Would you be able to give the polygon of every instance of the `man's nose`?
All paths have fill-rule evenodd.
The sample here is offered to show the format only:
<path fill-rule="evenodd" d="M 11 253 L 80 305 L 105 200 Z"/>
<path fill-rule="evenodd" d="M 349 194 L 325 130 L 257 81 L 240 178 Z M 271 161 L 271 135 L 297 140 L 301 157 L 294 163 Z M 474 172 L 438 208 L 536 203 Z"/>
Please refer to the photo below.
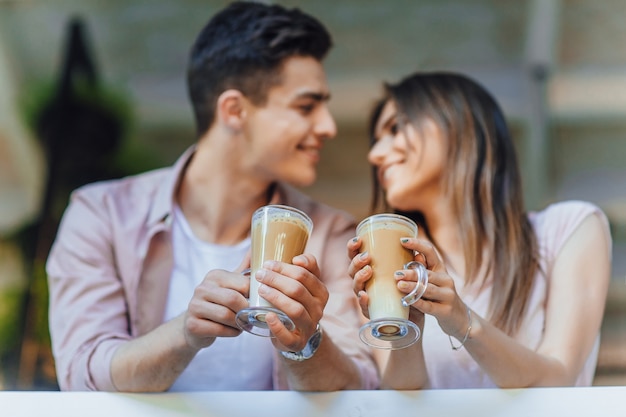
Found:
<path fill-rule="evenodd" d="M 317 135 L 321 136 L 325 139 L 330 139 L 334 138 L 337 134 L 337 128 L 336 123 L 328 107 L 329 106 L 322 106 L 318 119 L 316 122 L 315 130 Z"/>

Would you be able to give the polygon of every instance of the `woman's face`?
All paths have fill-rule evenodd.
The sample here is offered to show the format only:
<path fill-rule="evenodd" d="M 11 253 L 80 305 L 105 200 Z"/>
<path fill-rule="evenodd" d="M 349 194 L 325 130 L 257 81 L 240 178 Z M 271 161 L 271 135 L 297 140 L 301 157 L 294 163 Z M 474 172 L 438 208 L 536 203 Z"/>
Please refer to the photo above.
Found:
<path fill-rule="evenodd" d="M 409 123 L 399 126 L 397 107 L 393 101 L 387 101 L 376 124 L 374 133 L 376 142 L 370 151 L 368 157 L 369 162 L 377 168 L 378 181 L 385 192 L 387 203 L 394 208 L 405 211 L 424 211 L 437 202 L 433 199 L 439 198 L 443 193 L 442 183 L 444 166 L 446 162 L 446 145 L 439 128 L 434 121 L 427 119 L 417 128 Z"/>

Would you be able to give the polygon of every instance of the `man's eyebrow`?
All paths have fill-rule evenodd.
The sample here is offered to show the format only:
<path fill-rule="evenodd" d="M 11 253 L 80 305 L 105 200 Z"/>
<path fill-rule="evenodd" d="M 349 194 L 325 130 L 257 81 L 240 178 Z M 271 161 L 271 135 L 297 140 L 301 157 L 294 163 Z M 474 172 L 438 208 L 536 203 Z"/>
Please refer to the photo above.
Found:
<path fill-rule="evenodd" d="M 306 92 L 297 95 L 296 99 L 311 99 L 319 102 L 328 101 L 329 101 L 331 97 L 330 93 L 307 92 Z"/>

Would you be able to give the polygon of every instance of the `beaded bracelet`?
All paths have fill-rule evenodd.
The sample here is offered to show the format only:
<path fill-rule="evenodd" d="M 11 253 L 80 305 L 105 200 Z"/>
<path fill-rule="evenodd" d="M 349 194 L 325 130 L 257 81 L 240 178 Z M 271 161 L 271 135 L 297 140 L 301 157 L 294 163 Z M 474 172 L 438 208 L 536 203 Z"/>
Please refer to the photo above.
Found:
<path fill-rule="evenodd" d="M 466 306 L 468 315 L 468 327 L 464 337 L 459 346 L 454 346 L 451 335 L 447 335 L 449 336 L 450 343 L 452 350 L 456 351 L 461 349 L 469 338 L 469 335 L 472 328 L 472 316 L 470 308 Z"/>

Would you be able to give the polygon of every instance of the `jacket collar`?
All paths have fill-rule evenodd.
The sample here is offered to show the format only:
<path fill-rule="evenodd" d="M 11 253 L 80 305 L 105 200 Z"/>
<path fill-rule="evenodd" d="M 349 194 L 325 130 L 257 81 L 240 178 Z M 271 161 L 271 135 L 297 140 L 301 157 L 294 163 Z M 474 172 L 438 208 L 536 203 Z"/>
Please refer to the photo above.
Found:
<path fill-rule="evenodd" d="M 169 224 L 172 215 L 176 197 L 177 190 L 183 175 L 196 150 L 196 145 L 194 144 L 185 151 L 177 160 L 171 168 L 170 175 L 167 176 L 165 181 L 157 188 L 154 203 L 151 209 L 148 220 L 148 225 L 153 226 L 162 222 Z"/>
<path fill-rule="evenodd" d="M 187 167 L 197 149 L 195 144 L 187 149 L 177 160 L 171 168 L 170 175 L 167 176 L 165 181 L 157 188 L 154 202 L 149 215 L 148 223 L 151 227 L 163 223 L 167 225 L 170 224 L 175 203 L 177 190 Z M 289 197 L 291 187 L 280 183 L 275 183 L 270 187 L 269 194 L 269 204 L 290 204 Z"/>

